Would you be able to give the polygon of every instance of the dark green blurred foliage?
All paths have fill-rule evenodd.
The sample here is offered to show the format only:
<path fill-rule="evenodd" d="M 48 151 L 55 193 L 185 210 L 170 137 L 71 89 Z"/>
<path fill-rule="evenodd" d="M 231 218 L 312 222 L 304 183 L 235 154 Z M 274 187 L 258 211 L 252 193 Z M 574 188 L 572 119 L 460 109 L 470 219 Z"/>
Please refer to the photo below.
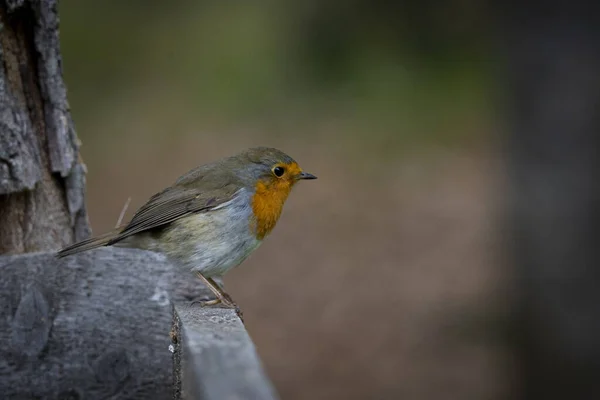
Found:
<path fill-rule="evenodd" d="M 381 62 L 380 58 L 387 58 L 396 63 L 405 63 L 407 58 L 417 66 L 444 70 L 452 62 L 472 63 L 478 60 L 482 49 L 481 34 L 485 16 L 481 3 L 474 1 L 449 1 L 445 2 L 425 1 L 368 1 L 364 0 L 324 2 L 315 1 L 296 3 L 297 12 L 291 35 L 295 40 L 294 45 L 300 49 L 298 61 L 310 64 L 315 70 L 316 78 L 335 83 L 341 83 L 351 75 L 351 70 L 357 67 L 362 56 L 374 63 Z"/>
<path fill-rule="evenodd" d="M 262 121 L 302 121 L 306 117 L 351 121 L 353 135 L 399 136 L 404 141 L 452 141 L 472 137 L 474 131 L 480 132 L 487 112 L 485 100 L 485 39 L 486 12 L 481 3 L 470 0 L 406 2 L 351 0 L 293 2 L 289 1 L 222 2 L 194 1 L 122 1 L 63 0 L 61 4 L 64 67 L 75 115 L 81 120 L 91 110 L 142 86 L 156 85 L 169 100 L 175 95 L 199 116 L 219 124 L 247 123 L 247 119 Z"/>

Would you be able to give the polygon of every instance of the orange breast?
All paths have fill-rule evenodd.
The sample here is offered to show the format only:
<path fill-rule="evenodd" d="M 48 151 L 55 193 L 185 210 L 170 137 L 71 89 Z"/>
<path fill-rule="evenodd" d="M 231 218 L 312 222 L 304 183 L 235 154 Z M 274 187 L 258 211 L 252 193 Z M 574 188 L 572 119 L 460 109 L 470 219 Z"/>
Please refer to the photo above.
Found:
<path fill-rule="evenodd" d="M 291 190 L 291 184 L 285 180 L 280 180 L 272 182 L 258 182 L 255 193 L 252 199 L 252 207 L 255 219 L 252 224 L 252 228 L 258 239 L 262 240 L 275 226 L 281 214 L 285 202 Z"/>

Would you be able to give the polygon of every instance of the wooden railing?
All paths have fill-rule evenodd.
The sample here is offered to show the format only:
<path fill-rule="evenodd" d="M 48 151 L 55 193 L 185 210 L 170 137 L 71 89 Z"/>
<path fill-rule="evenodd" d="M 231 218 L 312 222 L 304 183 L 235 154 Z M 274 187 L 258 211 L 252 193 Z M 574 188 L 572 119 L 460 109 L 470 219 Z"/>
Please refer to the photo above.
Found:
<path fill-rule="evenodd" d="M 207 295 L 201 284 L 173 267 L 160 255 L 139 250 L 105 248 L 59 260 L 49 253 L 42 253 L 0 257 L 0 392 L 4 398 L 84 399 L 110 398 L 127 399 L 276 399 L 276 393 L 264 372 L 253 344 L 242 322 L 232 310 L 221 308 L 203 308 L 191 302 L 193 298 Z"/>

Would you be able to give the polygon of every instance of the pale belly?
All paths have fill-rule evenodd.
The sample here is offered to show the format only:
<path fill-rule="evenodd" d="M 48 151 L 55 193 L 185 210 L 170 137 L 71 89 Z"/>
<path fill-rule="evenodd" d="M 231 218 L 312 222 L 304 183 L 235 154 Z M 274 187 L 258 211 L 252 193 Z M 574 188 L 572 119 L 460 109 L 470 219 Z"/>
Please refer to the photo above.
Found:
<path fill-rule="evenodd" d="M 234 203 L 220 209 L 204 213 L 200 213 L 175 221 L 161 235 L 161 251 L 177 265 L 188 270 L 201 272 L 205 277 L 216 277 L 224 275 L 227 271 L 241 264 L 261 243 L 251 231 L 249 225 L 249 218 L 251 210 L 246 201 L 234 201 Z"/>

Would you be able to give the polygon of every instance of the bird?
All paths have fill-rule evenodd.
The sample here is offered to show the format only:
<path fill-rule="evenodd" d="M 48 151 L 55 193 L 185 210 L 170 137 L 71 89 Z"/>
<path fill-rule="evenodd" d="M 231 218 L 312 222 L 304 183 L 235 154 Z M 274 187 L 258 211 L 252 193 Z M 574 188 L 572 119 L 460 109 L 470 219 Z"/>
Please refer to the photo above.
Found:
<path fill-rule="evenodd" d="M 194 273 L 212 292 L 216 298 L 200 302 L 202 306 L 222 305 L 227 308 L 234 308 L 240 314 L 239 307 L 215 280 L 239 265 L 260 246 L 278 222 L 285 203 L 293 187 L 298 181 L 317 179 L 315 175 L 305 172 L 294 159 L 282 151 L 271 147 L 253 147 L 231 156 L 196 167 L 178 178 L 172 185 L 155 194 L 138 209 L 126 225 L 68 246 L 58 251 L 56 255 L 60 258 L 105 246 L 137 248 L 161 253 L 181 270 Z"/>

